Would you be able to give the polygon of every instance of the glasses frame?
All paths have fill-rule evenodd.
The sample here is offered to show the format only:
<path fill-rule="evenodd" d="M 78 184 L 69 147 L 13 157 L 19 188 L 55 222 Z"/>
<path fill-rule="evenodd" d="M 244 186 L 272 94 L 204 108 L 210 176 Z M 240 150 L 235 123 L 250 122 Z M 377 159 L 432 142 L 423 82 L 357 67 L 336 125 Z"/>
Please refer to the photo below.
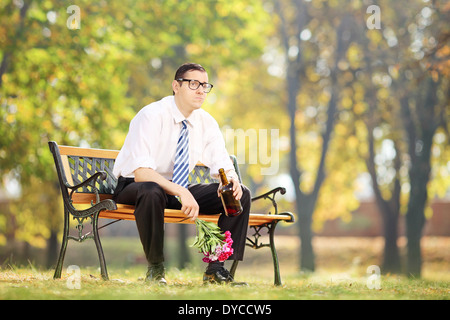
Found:
<path fill-rule="evenodd" d="M 214 86 L 212 84 L 205 82 L 201 82 L 197 80 L 193 79 L 191 79 L 179 78 L 175 80 L 178 81 L 185 81 L 189 82 L 189 86 L 188 84 L 189 89 L 193 90 L 197 90 L 200 86 L 202 86 L 204 90 L 202 91 L 205 93 L 210 93 Z M 192 88 L 191 85 L 191 81 L 195 81 L 199 83 L 199 84 L 196 88 Z M 207 90 L 208 88 L 205 88 L 204 85 L 209 85 L 210 87 L 209 86 L 209 91 L 205 91 L 205 89 Z"/>

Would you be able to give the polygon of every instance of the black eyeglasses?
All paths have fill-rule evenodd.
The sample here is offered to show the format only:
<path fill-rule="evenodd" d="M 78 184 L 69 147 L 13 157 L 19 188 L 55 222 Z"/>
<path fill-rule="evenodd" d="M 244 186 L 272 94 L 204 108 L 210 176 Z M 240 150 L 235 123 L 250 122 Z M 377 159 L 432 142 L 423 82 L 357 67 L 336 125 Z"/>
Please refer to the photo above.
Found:
<path fill-rule="evenodd" d="M 202 86 L 204 90 L 203 91 L 204 93 L 208 93 L 212 90 L 213 86 L 212 84 L 205 82 L 203 82 L 203 83 L 197 80 L 180 78 L 175 80 L 180 81 L 185 81 L 189 82 L 189 85 L 188 85 L 191 90 L 197 90 L 200 86 L 200 85 Z"/>

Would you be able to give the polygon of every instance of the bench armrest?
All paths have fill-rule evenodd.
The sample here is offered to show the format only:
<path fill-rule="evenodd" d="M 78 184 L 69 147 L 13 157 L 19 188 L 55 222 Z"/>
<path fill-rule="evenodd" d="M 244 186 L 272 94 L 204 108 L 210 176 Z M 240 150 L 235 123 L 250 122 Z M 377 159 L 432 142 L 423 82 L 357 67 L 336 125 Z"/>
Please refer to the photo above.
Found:
<path fill-rule="evenodd" d="M 106 179 L 107 175 L 107 173 L 103 171 L 99 171 L 87 179 L 76 185 L 72 186 L 67 183 L 65 184 L 67 188 L 71 189 L 72 190 L 69 195 L 70 198 L 72 198 L 72 194 L 78 189 L 89 185 L 93 188 L 93 192 L 95 193 L 96 197 L 96 203 L 98 204 L 100 201 L 98 190 L 95 186 L 95 183 L 98 178 L 102 181 Z M 93 182 L 92 184 L 90 183 Z"/>
<path fill-rule="evenodd" d="M 274 207 L 275 211 L 274 214 L 278 214 L 278 209 L 277 204 L 275 200 L 275 196 L 277 192 L 281 192 L 279 193 L 284 194 L 286 193 L 286 189 L 282 187 L 277 187 L 277 188 L 270 190 L 270 191 L 256 197 L 253 197 L 251 200 L 252 202 L 257 200 L 264 199 L 269 199 L 272 203 Z"/>

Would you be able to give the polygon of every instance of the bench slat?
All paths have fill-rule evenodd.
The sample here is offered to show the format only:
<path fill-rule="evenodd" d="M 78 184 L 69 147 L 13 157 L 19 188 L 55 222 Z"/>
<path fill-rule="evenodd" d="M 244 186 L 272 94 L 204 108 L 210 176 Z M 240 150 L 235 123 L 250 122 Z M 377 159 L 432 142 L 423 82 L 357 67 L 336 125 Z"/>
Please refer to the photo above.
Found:
<path fill-rule="evenodd" d="M 100 218 L 113 219 L 119 219 L 132 221 L 135 220 L 134 211 L 134 207 L 129 205 L 117 204 L 117 210 L 111 211 L 102 211 L 99 216 Z M 280 215 L 271 215 L 254 213 L 250 213 L 249 222 L 249 226 L 256 226 L 265 224 L 273 222 L 274 220 L 283 221 L 291 221 L 292 217 L 288 215 L 278 214 Z M 165 209 L 164 219 L 166 223 L 176 223 L 193 224 L 194 222 L 189 219 L 186 219 L 186 217 L 181 210 L 171 209 Z M 219 218 L 220 214 L 200 214 L 197 218 L 210 222 L 218 223 L 217 222 Z"/>
<path fill-rule="evenodd" d="M 91 193 L 87 193 L 75 192 L 72 196 L 73 205 L 74 204 L 90 204 L 93 200 L 95 203 L 96 199 L 95 194 Z M 100 200 L 112 199 L 112 194 L 99 194 Z"/>
<path fill-rule="evenodd" d="M 116 219 L 131 220 L 135 220 L 134 215 L 134 206 L 122 204 L 117 204 L 117 210 L 111 211 L 104 211 L 98 216 L 101 218 Z M 291 221 L 292 217 L 288 215 L 284 215 L 280 214 L 276 215 L 272 215 L 255 213 L 250 213 L 249 226 L 255 226 L 271 222 L 275 220 L 284 221 Z M 179 222 L 187 217 L 180 210 L 172 209 L 165 209 L 165 222 L 168 223 L 187 223 L 185 224 L 194 223 L 189 219 Z M 74 193 L 72 199 L 74 204 L 90 204 L 93 200 L 95 203 L 95 195 L 88 193 Z M 200 214 L 199 218 L 206 221 L 217 223 L 219 215 L 216 214 L 212 215 Z M 111 199 L 113 195 L 107 194 L 100 194 L 100 200 Z"/>
<path fill-rule="evenodd" d="M 101 158 L 110 159 L 116 159 L 118 154 L 119 154 L 119 150 L 96 149 L 76 147 L 66 146 L 59 146 L 59 150 L 61 155 L 65 155 L 85 157 Z"/>
<path fill-rule="evenodd" d="M 130 221 L 135 220 L 134 213 L 133 215 L 134 209 L 130 209 L 125 207 L 126 208 L 118 208 L 118 210 L 110 211 L 104 211 L 100 213 L 99 217 L 109 219 L 121 219 Z M 177 223 L 190 224 L 195 223 L 187 218 L 180 210 L 170 209 L 165 209 L 165 215 L 164 219 L 165 223 Z M 206 221 L 217 223 L 219 217 L 218 213 L 214 215 L 199 215 L 199 218 Z"/>
<path fill-rule="evenodd" d="M 274 220 L 283 221 L 291 221 L 291 216 L 285 215 L 267 215 L 263 214 L 251 213 L 249 220 L 249 226 L 257 226 L 273 222 Z M 132 209 L 124 209 L 118 208 L 118 210 L 112 211 L 104 211 L 100 213 L 99 217 L 107 219 L 118 219 L 132 221 L 136 220 L 133 213 L 135 211 Z M 164 219 L 165 223 L 174 223 L 193 224 L 194 222 L 189 219 L 186 219 L 186 216 L 180 210 L 170 209 L 166 209 Z M 218 214 L 209 215 L 205 214 L 201 214 L 197 217 L 205 221 L 217 223 L 220 215 Z"/>

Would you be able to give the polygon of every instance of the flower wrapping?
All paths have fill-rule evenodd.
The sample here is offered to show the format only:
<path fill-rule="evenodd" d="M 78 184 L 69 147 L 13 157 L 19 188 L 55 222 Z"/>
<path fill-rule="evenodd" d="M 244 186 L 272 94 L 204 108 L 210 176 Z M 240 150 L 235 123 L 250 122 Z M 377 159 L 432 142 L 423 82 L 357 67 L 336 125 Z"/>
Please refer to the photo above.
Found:
<path fill-rule="evenodd" d="M 233 241 L 231 238 L 231 234 L 228 230 L 223 234 L 220 229 L 216 224 L 199 219 L 196 219 L 195 222 L 197 229 L 197 234 L 193 244 L 192 243 L 191 247 L 197 247 L 201 253 L 203 253 L 204 257 L 202 260 L 207 263 L 218 261 L 222 262 L 228 259 L 233 253 L 233 249 L 232 247 Z"/>

